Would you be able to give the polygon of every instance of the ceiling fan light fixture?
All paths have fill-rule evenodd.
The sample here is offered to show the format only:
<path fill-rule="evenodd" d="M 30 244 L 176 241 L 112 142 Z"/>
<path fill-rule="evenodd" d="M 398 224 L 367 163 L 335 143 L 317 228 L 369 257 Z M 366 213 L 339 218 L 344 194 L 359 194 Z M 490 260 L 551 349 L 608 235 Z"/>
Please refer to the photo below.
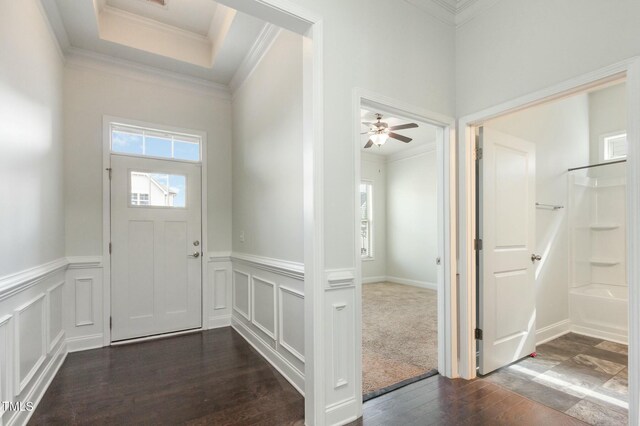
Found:
<path fill-rule="evenodd" d="M 389 137 L 388 133 L 384 132 L 380 132 L 371 136 L 371 140 L 373 141 L 375 145 L 380 146 L 384 145 L 388 139 Z"/>

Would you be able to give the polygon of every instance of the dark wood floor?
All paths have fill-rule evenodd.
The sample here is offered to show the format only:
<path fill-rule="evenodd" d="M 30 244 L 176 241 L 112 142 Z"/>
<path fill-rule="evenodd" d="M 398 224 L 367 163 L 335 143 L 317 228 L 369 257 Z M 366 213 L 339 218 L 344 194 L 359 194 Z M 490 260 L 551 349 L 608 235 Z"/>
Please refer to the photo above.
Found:
<path fill-rule="evenodd" d="M 66 360 L 30 420 L 30 424 L 47 425 L 182 425 L 302 425 L 304 421 L 304 402 L 299 393 L 238 334 L 229 327 L 215 330 L 136 344 L 106 348 L 69 354 Z M 576 425 L 584 423 L 505 389 L 486 380 L 463 381 L 435 376 L 366 402 L 363 417 L 354 425 L 450 425 L 467 424 L 490 425 Z"/>
<path fill-rule="evenodd" d="M 353 425 L 382 425 L 467 425 L 585 425 L 585 423 L 484 380 L 467 381 L 460 379 L 451 380 L 440 376 L 434 376 L 369 401 L 364 406 L 363 418 Z"/>
<path fill-rule="evenodd" d="M 302 396 L 239 335 L 229 327 L 215 330 L 129 345 L 112 347 L 69 354 L 66 360 L 30 420 L 30 424 L 53 425 L 97 425 L 101 424 L 128 425 L 136 424 L 171 425 L 185 424 L 238 425 L 260 424 L 269 425 L 303 424 L 304 404 Z"/>

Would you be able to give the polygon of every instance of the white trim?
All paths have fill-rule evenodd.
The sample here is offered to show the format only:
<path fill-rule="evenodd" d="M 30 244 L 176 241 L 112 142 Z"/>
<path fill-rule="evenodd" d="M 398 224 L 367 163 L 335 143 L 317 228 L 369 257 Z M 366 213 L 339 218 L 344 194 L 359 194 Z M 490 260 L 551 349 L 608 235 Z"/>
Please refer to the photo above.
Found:
<path fill-rule="evenodd" d="M 37 284 L 52 275 L 67 268 L 69 261 L 65 258 L 60 258 L 53 261 L 49 262 L 18 272 L 0 278 L 0 301 L 4 300 Z"/>
<path fill-rule="evenodd" d="M 356 286 L 356 273 L 353 268 L 345 268 L 341 269 L 327 270 L 326 277 L 327 288 L 353 287 Z M 359 258 L 356 260 L 360 260 Z"/>
<path fill-rule="evenodd" d="M 251 303 L 251 323 L 264 333 L 271 338 L 274 342 L 278 340 L 278 318 L 277 287 L 276 283 L 255 275 L 251 275 L 251 291 L 253 296 L 252 300 L 255 300 L 255 285 L 257 280 L 271 287 L 273 296 L 272 298 L 273 306 L 273 331 L 269 330 L 266 326 L 257 321 L 255 313 L 255 307 L 256 303 Z"/>
<path fill-rule="evenodd" d="M 54 349 L 61 339 L 63 339 L 65 334 L 64 321 L 64 306 L 61 306 L 61 329 L 57 336 L 54 337 L 50 336 L 50 325 L 49 323 L 51 319 L 51 294 L 58 288 L 63 286 L 67 281 L 63 280 L 47 289 L 46 294 L 46 316 L 48 325 L 45 330 L 47 347 L 47 353 L 49 353 Z M 64 305 L 64 295 L 61 295 L 61 304 Z"/>
<path fill-rule="evenodd" d="M 100 348 L 104 346 L 103 342 L 104 338 L 104 334 L 91 334 L 93 335 L 88 335 L 73 337 L 66 337 L 66 343 L 68 352 L 74 352 L 87 350 L 92 349 Z"/>
<path fill-rule="evenodd" d="M 111 343 L 111 346 L 120 346 L 137 343 L 156 340 L 173 337 L 179 336 L 181 335 L 199 333 L 205 330 L 201 327 L 195 328 L 184 330 L 175 331 L 161 334 L 157 334 L 135 338 L 123 340 L 115 341 Z"/>
<path fill-rule="evenodd" d="M 251 314 L 252 310 L 251 297 L 251 289 L 252 285 L 251 274 L 232 268 L 232 310 L 236 312 L 246 319 L 247 321 L 251 322 Z M 247 277 L 247 312 L 245 312 L 237 306 L 236 301 L 236 280 L 235 278 L 236 274 L 243 275 Z"/>
<path fill-rule="evenodd" d="M 608 332 L 579 325 L 572 324 L 570 327 L 570 332 L 591 337 L 602 339 L 626 345 L 628 345 L 628 336 Z"/>
<path fill-rule="evenodd" d="M 14 369 L 14 395 L 19 396 L 35 376 L 38 371 L 46 359 L 48 344 L 46 340 L 46 329 L 48 325 L 45 299 L 45 292 L 41 294 L 20 306 L 14 310 L 15 331 L 14 340 L 15 347 L 14 352 L 14 358 L 15 362 Z M 42 300 L 41 313 L 41 352 L 38 359 L 26 375 L 21 380 L 20 359 L 21 361 L 20 346 L 20 323 L 22 313 L 33 305 Z"/>
<path fill-rule="evenodd" d="M 303 280 L 305 271 L 304 264 L 296 262 L 253 255 L 243 253 L 233 252 L 231 255 L 231 260 L 236 262 L 243 263 L 256 268 L 272 272 L 278 274 L 288 276 L 295 279 Z"/>
<path fill-rule="evenodd" d="M 270 364 L 303 396 L 306 395 L 299 384 L 305 383 L 305 377 L 298 369 L 264 341 L 247 326 L 233 317 L 231 327 L 237 332 Z"/>
<path fill-rule="evenodd" d="M 222 251 L 220 252 L 209 252 L 208 255 L 208 261 L 209 263 L 220 262 L 230 262 L 232 253 L 229 251 Z"/>
<path fill-rule="evenodd" d="M 299 298 L 304 299 L 304 294 L 296 290 L 280 285 L 278 294 L 279 298 L 278 319 L 278 345 L 282 347 L 299 360 L 304 363 L 306 358 L 294 348 L 290 345 L 284 340 L 284 335 L 283 328 L 284 330 L 283 307 L 283 293 L 288 293 L 294 296 Z"/>
<path fill-rule="evenodd" d="M 68 265 L 68 269 L 87 269 L 102 268 L 102 264 L 103 256 L 76 256 L 74 257 L 67 257 Z"/>
<path fill-rule="evenodd" d="M 103 254 L 102 258 L 103 276 L 103 346 L 111 345 L 111 328 L 109 327 L 111 314 L 111 256 L 109 252 L 109 244 L 111 240 L 111 186 L 108 171 L 111 167 L 110 123 L 114 122 L 139 127 L 165 130 L 169 132 L 200 136 L 201 158 L 199 162 L 189 162 L 201 165 L 201 249 L 201 253 L 207 253 L 208 245 L 208 188 L 207 184 L 208 156 L 208 145 L 207 132 L 201 130 L 184 128 L 170 125 L 149 122 L 133 119 L 107 115 L 103 115 L 102 127 L 103 143 L 103 197 L 102 206 L 103 228 Z M 208 271 L 207 262 L 202 258 L 201 263 L 201 313 L 200 328 L 204 327 L 208 320 L 209 305 L 208 284 Z M 94 265 L 98 257 L 92 257 Z M 180 161 L 171 159 L 162 159 L 166 161 Z"/>
<path fill-rule="evenodd" d="M 570 319 L 566 319 L 550 325 L 536 330 L 536 345 L 540 345 L 557 338 L 570 332 L 571 328 Z"/>
<path fill-rule="evenodd" d="M 231 326 L 231 315 L 223 315 L 225 316 L 220 316 L 210 317 L 209 320 L 208 325 L 208 329 L 213 329 L 227 327 Z"/>
<path fill-rule="evenodd" d="M 186 90 L 197 94 L 211 96 L 223 100 L 231 100 L 231 95 L 227 86 L 204 79 L 193 77 L 151 66 L 73 47 L 68 47 L 66 51 L 66 66 L 70 68 L 89 69 L 98 71 L 147 83 L 155 84 L 170 88 Z"/>
<path fill-rule="evenodd" d="M 438 371 L 448 377 L 457 377 L 457 328 L 456 263 L 456 205 L 454 191 L 456 183 L 455 170 L 455 120 L 451 117 L 437 113 L 364 89 L 356 88 L 353 93 L 353 139 L 355 179 L 356 186 L 355 209 L 359 207 L 359 195 L 358 188 L 361 177 L 361 120 L 360 113 L 362 105 L 382 109 L 395 115 L 428 123 L 437 127 L 436 149 L 439 173 L 438 180 L 438 255 L 442 261 L 438 268 Z M 355 314 L 356 318 L 357 360 L 356 377 L 362 377 L 362 363 L 361 359 L 362 347 L 362 265 L 356 252 L 355 266 L 356 302 Z M 356 210 L 355 242 L 359 241 L 359 215 Z M 358 401 L 358 411 L 362 414 L 362 404 Z M 357 383 L 358 389 L 361 395 L 361 383 Z"/>
<path fill-rule="evenodd" d="M 408 3 L 418 8 L 438 20 L 450 26 L 460 27 L 472 20 L 499 2 L 501 0 L 404 0 Z"/>
<path fill-rule="evenodd" d="M 7 425 L 20 424 L 28 424 L 30 417 L 36 410 L 40 402 L 65 360 L 68 353 L 65 346 L 64 341 L 62 341 L 42 372 L 35 381 L 29 392 L 21 398 L 23 402 L 30 401 L 34 403 L 34 409 L 31 411 L 22 411 L 16 412 L 12 418 L 6 423 Z"/>
<path fill-rule="evenodd" d="M 388 282 L 393 283 L 412 286 L 437 291 L 438 289 L 438 284 L 432 282 L 415 280 L 391 276 L 387 276 L 386 279 Z"/>
<path fill-rule="evenodd" d="M 416 147 L 400 151 L 385 157 L 384 156 L 386 164 L 407 159 L 412 159 L 419 156 L 437 151 L 437 142 L 433 141 Z"/>
<path fill-rule="evenodd" d="M 473 127 L 492 118 L 560 98 L 579 93 L 612 81 L 621 80 L 626 74 L 627 90 L 627 119 L 629 147 L 627 162 L 627 220 L 629 303 L 629 376 L 629 424 L 640 425 L 640 263 L 634 260 L 640 258 L 640 223 L 632 218 L 640 217 L 640 58 L 635 57 L 574 78 L 553 86 L 486 109 L 459 119 L 460 186 L 460 271 L 460 375 L 469 380 L 476 376 L 475 341 L 473 337 L 473 331 L 475 327 L 475 270 L 473 244 L 474 233 L 475 187 L 473 152 Z"/>
<path fill-rule="evenodd" d="M 374 276 L 370 277 L 363 277 L 360 281 L 364 284 L 368 284 L 385 282 L 388 278 L 385 276 Z"/>
<path fill-rule="evenodd" d="M 228 84 L 232 94 L 233 99 L 237 91 L 241 89 L 246 81 L 252 74 L 270 49 L 280 33 L 281 29 L 272 24 L 266 23 L 257 38 Z"/>

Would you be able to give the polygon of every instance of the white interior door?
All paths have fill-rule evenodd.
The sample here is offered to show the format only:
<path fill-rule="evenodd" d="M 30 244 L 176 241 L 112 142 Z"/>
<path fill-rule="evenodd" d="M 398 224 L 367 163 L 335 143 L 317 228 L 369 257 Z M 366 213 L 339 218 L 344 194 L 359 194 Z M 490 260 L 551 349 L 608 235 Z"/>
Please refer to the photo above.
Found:
<path fill-rule="evenodd" d="M 479 234 L 482 241 L 479 259 L 479 327 L 482 332 L 482 338 L 479 342 L 479 374 L 486 374 L 530 354 L 535 351 L 535 286 L 534 271 L 535 261 L 532 257 L 535 246 L 535 144 L 504 134 L 485 126 L 480 131 L 482 158 L 479 162 Z"/>
<path fill-rule="evenodd" d="M 201 169 L 200 164 L 116 155 L 111 155 L 111 241 L 112 341 L 116 341 L 201 327 L 201 279 L 202 275 L 201 238 Z"/>

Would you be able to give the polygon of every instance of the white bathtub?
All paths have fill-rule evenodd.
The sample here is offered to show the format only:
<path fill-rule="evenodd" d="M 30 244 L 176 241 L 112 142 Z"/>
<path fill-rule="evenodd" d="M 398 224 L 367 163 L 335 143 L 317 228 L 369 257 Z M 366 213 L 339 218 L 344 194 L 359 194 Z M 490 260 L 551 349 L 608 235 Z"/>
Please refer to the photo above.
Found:
<path fill-rule="evenodd" d="M 591 284 L 583 286 L 572 288 L 569 295 L 569 304 L 570 318 L 573 330 L 579 333 L 627 344 L 628 340 L 628 291 L 626 287 L 602 284 Z"/>

